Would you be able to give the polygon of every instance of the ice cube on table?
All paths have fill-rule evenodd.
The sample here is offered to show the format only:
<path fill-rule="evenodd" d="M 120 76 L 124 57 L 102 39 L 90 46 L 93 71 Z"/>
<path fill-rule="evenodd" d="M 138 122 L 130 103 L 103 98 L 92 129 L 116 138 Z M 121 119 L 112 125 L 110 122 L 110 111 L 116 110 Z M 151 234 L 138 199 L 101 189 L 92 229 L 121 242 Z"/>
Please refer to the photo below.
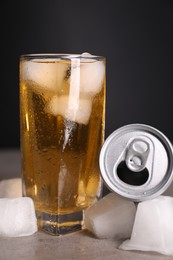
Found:
<path fill-rule="evenodd" d="M 0 181 L 0 198 L 10 198 L 21 197 L 22 195 L 22 182 L 21 178 L 14 178 L 12 179 L 7 179 Z"/>
<path fill-rule="evenodd" d="M 56 116 L 59 115 L 60 115 L 69 120 L 80 124 L 87 124 L 89 120 L 91 114 L 92 106 L 92 100 L 89 98 L 79 98 L 78 96 L 76 97 L 72 95 L 70 96 L 62 95 L 64 96 L 53 96 L 48 105 L 46 109 L 47 109 L 48 112 Z"/>
<path fill-rule="evenodd" d="M 134 225 L 130 240 L 124 241 L 120 246 L 121 249 L 128 250 L 152 251 L 167 255 L 173 255 L 173 198 L 168 196 L 162 195 L 154 199 L 145 201 L 139 203 L 137 209 Z"/>
<path fill-rule="evenodd" d="M 121 197 L 114 193 L 110 193 L 85 210 L 85 214 L 84 223 L 85 227 L 91 232 L 98 238 L 114 238 L 118 240 L 121 239 L 125 239 L 130 237 L 135 217 L 136 211 L 136 207 L 134 202 L 128 200 Z"/>
<path fill-rule="evenodd" d="M 22 197 L 20 198 L 8 198 L 0 199 L 0 236 L 7 237 L 19 237 L 32 235 L 34 233 L 38 230 L 37 226 L 37 222 L 35 212 L 34 204 L 31 198 L 27 197 Z"/>
<path fill-rule="evenodd" d="M 50 62 L 44 63 L 40 59 L 33 61 L 24 61 L 21 67 L 21 79 L 33 81 L 35 84 L 39 85 L 40 90 L 44 89 L 47 90 L 51 91 L 56 92 L 62 88 L 62 84 L 64 84 L 67 72 L 69 65 L 66 63 L 60 63 Z"/>

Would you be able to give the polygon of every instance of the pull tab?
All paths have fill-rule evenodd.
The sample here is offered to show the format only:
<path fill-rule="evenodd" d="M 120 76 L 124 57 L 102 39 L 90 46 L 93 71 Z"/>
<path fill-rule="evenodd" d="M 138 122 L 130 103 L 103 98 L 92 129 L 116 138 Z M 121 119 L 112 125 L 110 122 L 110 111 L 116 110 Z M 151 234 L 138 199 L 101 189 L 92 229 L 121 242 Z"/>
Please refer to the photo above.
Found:
<path fill-rule="evenodd" d="M 150 149 L 149 143 L 141 139 L 135 139 L 130 143 L 125 159 L 127 167 L 132 171 L 137 172 L 138 172 L 142 171 L 145 167 L 150 150 L 149 147 Z"/>

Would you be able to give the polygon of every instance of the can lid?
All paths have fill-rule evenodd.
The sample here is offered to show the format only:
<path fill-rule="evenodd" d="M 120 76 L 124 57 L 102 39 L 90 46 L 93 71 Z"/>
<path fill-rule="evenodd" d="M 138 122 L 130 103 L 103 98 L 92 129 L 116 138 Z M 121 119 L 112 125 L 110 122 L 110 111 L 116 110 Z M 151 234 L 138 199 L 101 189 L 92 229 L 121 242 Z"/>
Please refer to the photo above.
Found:
<path fill-rule="evenodd" d="M 144 124 L 128 124 L 114 131 L 105 141 L 101 149 L 99 162 L 100 164 L 101 175 L 107 187 L 112 191 L 117 193 L 122 196 L 135 201 L 140 201 L 153 198 L 161 194 L 169 187 L 173 180 L 173 146 L 166 136 L 161 132 L 155 128 Z"/>

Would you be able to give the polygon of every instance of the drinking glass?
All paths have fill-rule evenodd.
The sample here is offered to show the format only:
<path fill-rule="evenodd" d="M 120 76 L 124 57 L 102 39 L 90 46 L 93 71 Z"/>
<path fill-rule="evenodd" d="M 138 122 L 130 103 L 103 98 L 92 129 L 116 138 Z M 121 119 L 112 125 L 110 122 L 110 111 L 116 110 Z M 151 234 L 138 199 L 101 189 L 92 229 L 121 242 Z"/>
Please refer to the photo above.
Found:
<path fill-rule="evenodd" d="M 104 141 L 105 113 L 106 73 L 105 74 L 106 62 L 105 57 L 91 55 L 85 53 L 81 55 L 69 54 L 31 54 L 21 55 L 20 60 L 20 124 L 21 146 L 23 190 L 23 196 L 27 196 L 32 198 L 35 206 L 39 229 L 43 230 L 54 235 L 60 235 L 82 229 L 83 225 L 84 210 L 95 202 L 100 198 L 102 191 L 102 181 L 100 176 L 99 163 L 99 154 Z"/>

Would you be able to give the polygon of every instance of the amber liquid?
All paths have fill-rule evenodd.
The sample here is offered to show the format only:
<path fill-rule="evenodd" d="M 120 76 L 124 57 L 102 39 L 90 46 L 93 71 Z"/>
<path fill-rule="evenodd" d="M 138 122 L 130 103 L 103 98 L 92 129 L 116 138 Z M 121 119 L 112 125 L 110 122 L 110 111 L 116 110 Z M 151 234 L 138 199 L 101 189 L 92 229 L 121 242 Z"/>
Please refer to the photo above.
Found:
<path fill-rule="evenodd" d="M 21 146 L 23 170 L 23 190 L 24 196 L 28 196 L 32 198 L 35 204 L 39 226 L 47 232 L 57 235 L 75 230 L 81 228 L 82 222 L 82 211 L 95 202 L 101 194 L 102 185 L 100 176 L 99 165 L 99 153 L 104 140 L 104 131 L 105 87 L 104 83 L 100 91 L 92 99 L 92 108 L 90 117 L 87 124 L 81 124 L 70 120 L 60 115 L 51 114 L 47 107 L 54 93 L 50 90 L 45 90 L 32 81 L 28 80 L 20 80 L 20 105 L 21 127 Z M 68 95 L 69 92 L 69 82 L 67 81 L 63 87 Z M 21 72 L 22 70 L 22 62 L 21 64 Z M 76 213 L 76 217 L 72 216 Z"/>

